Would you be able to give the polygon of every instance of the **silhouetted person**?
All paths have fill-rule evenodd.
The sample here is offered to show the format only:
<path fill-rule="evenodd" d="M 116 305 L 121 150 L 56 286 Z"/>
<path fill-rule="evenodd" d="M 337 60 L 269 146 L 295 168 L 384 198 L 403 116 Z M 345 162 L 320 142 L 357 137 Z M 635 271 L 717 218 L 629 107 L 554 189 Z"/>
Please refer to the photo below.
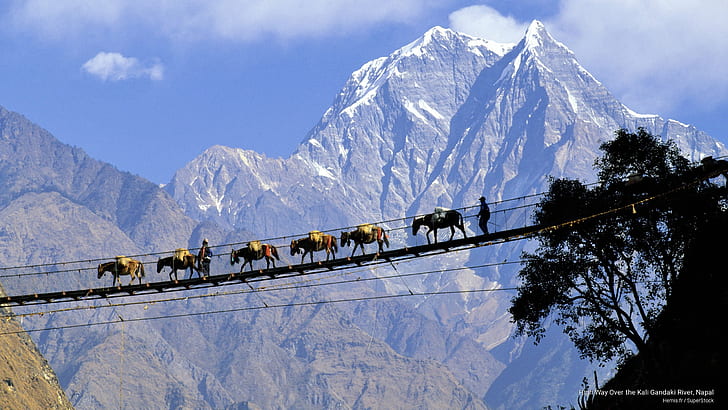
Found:
<path fill-rule="evenodd" d="M 202 272 L 205 276 L 209 275 L 210 267 L 211 256 L 213 256 L 212 252 L 208 246 L 208 240 L 203 238 L 202 246 L 198 253 L 198 258 L 200 266 Z"/>
<path fill-rule="evenodd" d="M 480 199 L 480 209 L 478 214 L 479 222 L 479 226 L 481 230 L 482 230 L 484 234 L 489 234 L 488 230 L 487 223 L 490 217 L 490 210 L 486 202 L 486 198 L 481 195 Z"/>

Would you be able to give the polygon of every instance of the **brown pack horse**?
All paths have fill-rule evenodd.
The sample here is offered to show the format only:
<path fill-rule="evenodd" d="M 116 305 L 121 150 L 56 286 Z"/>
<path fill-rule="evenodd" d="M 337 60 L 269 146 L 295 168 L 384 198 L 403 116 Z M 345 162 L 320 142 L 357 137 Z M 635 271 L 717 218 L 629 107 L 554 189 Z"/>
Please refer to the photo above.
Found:
<path fill-rule="evenodd" d="M 301 264 L 302 262 L 303 264 L 306 253 L 310 254 L 311 263 L 313 263 L 313 252 L 318 251 L 325 250 L 327 255 L 327 262 L 332 254 L 334 259 L 337 250 L 338 250 L 335 236 L 322 233 L 318 233 L 320 234 L 314 237 L 310 235 L 308 237 L 291 241 L 290 247 L 292 256 L 302 252 Z"/>
<path fill-rule="evenodd" d="M 117 260 L 99 264 L 97 269 L 98 271 L 98 279 L 102 278 L 107 271 L 112 274 L 114 280 L 112 286 L 115 286 L 118 279 L 120 287 L 122 285 L 120 276 L 125 275 L 129 275 L 131 278 L 129 285 L 131 285 L 134 280 L 138 278 L 140 284 L 142 283 L 142 279 L 145 275 L 143 263 L 137 260 L 129 258 L 117 258 Z"/>
<path fill-rule="evenodd" d="M 358 226 L 356 230 L 348 232 L 341 232 L 340 240 L 340 244 L 342 247 L 349 246 L 351 242 L 355 243 L 351 256 L 354 256 L 355 250 L 360 246 L 363 256 L 365 253 L 364 246 L 362 245 L 372 243 L 376 241 L 378 244 L 379 253 L 383 252 L 383 243 L 389 248 L 389 242 L 387 233 L 383 228 L 373 225 L 368 224 Z"/>
<path fill-rule="evenodd" d="M 274 269 L 276 259 L 280 261 L 276 247 L 269 244 L 262 244 L 261 246 L 253 248 L 249 243 L 248 246 L 236 250 L 232 250 L 231 255 L 230 264 L 233 265 L 240 262 L 240 257 L 242 257 L 244 261 L 239 272 L 243 272 L 245 265 L 249 263 L 251 271 L 253 270 L 252 262 L 255 260 L 259 260 L 265 258 L 266 262 L 266 268 L 267 270 L 272 262 Z"/>
<path fill-rule="evenodd" d="M 413 231 L 413 235 L 416 235 L 421 226 L 425 226 L 429 229 L 426 233 L 428 244 L 431 243 L 429 236 L 430 232 L 434 232 L 435 243 L 437 243 L 437 229 L 446 228 L 450 227 L 451 233 L 450 241 L 453 239 L 456 227 L 462 232 L 464 237 L 467 237 L 464 229 L 463 218 L 459 212 L 454 210 L 447 210 L 440 213 L 440 217 L 435 213 L 414 217 L 412 227 Z"/>
<path fill-rule="evenodd" d="M 180 259 L 178 255 L 160 258 L 157 263 L 157 273 L 161 273 L 163 268 L 168 267 L 171 269 L 169 276 L 170 281 L 172 280 L 172 276 L 174 273 L 174 280 L 178 280 L 177 270 L 183 270 L 189 269 L 189 278 L 192 278 L 193 273 L 193 269 L 198 272 L 198 277 L 200 277 L 200 273 L 196 263 L 196 256 L 193 254 L 187 253 Z"/>

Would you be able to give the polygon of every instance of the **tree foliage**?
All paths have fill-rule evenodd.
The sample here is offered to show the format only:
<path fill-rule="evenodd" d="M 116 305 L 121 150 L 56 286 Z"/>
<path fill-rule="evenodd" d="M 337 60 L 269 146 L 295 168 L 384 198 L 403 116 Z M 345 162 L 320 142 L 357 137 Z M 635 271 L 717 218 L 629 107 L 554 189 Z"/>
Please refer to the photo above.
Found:
<path fill-rule="evenodd" d="M 719 188 L 709 182 L 695 182 L 697 169 L 679 151 L 673 141 L 664 142 L 640 128 L 636 133 L 618 129 L 614 140 L 601 144 L 602 156 L 595 161 L 599 182 L 592 187 L 572 179 L 554 179 L 535 213 L 535 223 L 552 228 L 538 234 L 539 246 L 533 253 L 524 253 L 524 265 L 519 273 L 522 285 L 510 308 L 517 333 L 533 336 L 538 344 L 544 334 L 544 322 L 551 315 L 569 336 L 583 357 L 603 362 L 616 358 L 623 360 L 633 354 L 633 349 L 644 350 L 657 316 L 671 292 L 676 278 L 681 269 L 686 248 L 694 238 L 697 226 L 710 214 L 720 211 Z"/>

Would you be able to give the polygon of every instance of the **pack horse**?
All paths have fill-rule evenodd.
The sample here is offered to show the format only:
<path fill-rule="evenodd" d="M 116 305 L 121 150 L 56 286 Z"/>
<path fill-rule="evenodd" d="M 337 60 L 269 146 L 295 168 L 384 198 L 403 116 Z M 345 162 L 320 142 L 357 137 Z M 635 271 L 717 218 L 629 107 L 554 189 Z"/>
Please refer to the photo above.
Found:
<path fill-rule="evenodd" d="M 169 279 L 172 280 L 172 275 L 174 275 L 174 280 L 178 280 L 177 270 L 185 270 L 189 269 L 189 278 L 192 278 L 193 270 L 198 270 L 198 276 L 200 275 L 199 270 L 196 264 L 196 256 L 190 252 L 185 248 L 177 248 L 173 255 L 168 257 L 160 258 L 157 263 L 157 273 L 160 273 L 166 267 L 170 268 Z"/>
<path fill-rule="evenodd" d="M 362 255 L 365 255 L 364 244 L 369 244 L 376 241 L 378 244 L 378 251 L 383 253 L 383 245 L 389 246 L 389 240 L 386 231 L 381 227 L 371 224 L 362 224 L 357 226 L 356 230 L 348 232 L 341 232 L 340 241 L 340 246 L 349 246 L 353 241 L 354 245 L 351 256 L 354 256 L 357 247 L 361 247 Z"/>
<path fill-rule="evenodd" d="M 308 237 L 300 239 L 295 239 L 291 241 L 290 247 L 292 256 L 302 252 L 301 264 L 302 262 L 303 264 L 306 254 L 310 254 L 311 263 L 313 263 L 313 252 L 325 250 L 327 257 L 327 262 L 332 254 L 335 259 L 337 249 L 336 238 L 332 235 L 324 233 L 320 231 L 310 231 Z"/>
<path fill-rule="evenodd" d="M 450 240 L 453 239 L 455 232 L 455 228 L 457 228 L 462 232 L 464 237 L 467 237 L 464 227 L 463 218 L 461 214 L 457 211 L 439 207 L 436 207 L 434 213 L 414 217 L 412 225 L 413 235 L 416 235 L 421 227 L 424 226 L 428 228 L 426 235 L 428 243 L 429 245 L 431 242 L 429 236 L 430 232 L 434 232 L 434 238 L 436 244 L 437 242 L 437 230 L 439 229 L 450 228 L 451 232 Z"/>
<path fill-rule="evenodd" d="M 253 270 L 252 262 L 255 260 L 259 260 L 265 258 L 266 262 L 266 269 L 270 268 L 271 262 L 275 269 L 275 260 L 280 260 L 276 247 L 269 244 L 263 244 L 259 241 L 251 241 L 246 247 L 236 250 L 232 250 L 231 255 L 230 264 L 233 265 L 240 262 L 240 257 L 243 257 L 243 263 L 239 272 L 243 272 L 245 265 L 249 263 L 251 271 Z"/>
<path fill-rule="evenodd" d="M 114 261 L 99 264 L 97 269 L 98 273 L 98 279 L 102 278 L 107 271 L 113 275 L 113 282 L 112 286 L 115 286 L 118 280 L 120 286 L 122 285 L 120 276 L 129 275 L 131 278 L 129 285 L 133 283 L 134 279 L 138 279 L 140 285 L 142 283 L 142 279 L 145 275 L 143 263 L 137 260 L 123 256 L 117 256 Z"/>

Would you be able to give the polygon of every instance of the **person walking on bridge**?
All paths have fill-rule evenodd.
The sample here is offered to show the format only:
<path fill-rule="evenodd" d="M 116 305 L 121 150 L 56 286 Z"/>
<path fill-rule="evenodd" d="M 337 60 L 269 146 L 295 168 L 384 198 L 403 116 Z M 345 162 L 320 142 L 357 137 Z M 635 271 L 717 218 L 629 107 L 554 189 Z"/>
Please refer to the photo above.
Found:
<path fill-rule="evenodd" d="M 205 238 L 202 243 L 202 247 L 199 249 L 198 256 L 199 266 L 202 272 L 205 276 L 209 275 L 210 269 L 211 256 L 214 256 L 208 245 L 208 240 Z"/>
<path fill-rule="evenodd" d="M 482 230 L 484 234 L 489 234 L 487 223 L 490 217 L 490 210 L 486 202 L 486 198 L 481 195 L 480 199 L 480 209 L 478 214 L 479 222 L 479 226 L 481 230 Z"/>

